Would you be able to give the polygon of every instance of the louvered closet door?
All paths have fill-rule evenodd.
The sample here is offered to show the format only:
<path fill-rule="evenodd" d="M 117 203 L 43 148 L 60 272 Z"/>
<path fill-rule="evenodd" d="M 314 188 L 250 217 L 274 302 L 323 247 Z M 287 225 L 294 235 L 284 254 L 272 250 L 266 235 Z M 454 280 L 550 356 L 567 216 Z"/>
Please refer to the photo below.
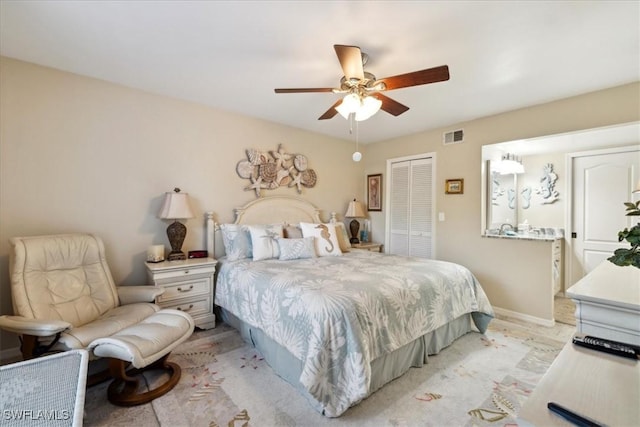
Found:
<path fill-rule="evenodd" d="M 390 214 L 389 253 L 414 256 L 432 259 L 433 253 L 433 163 L 431 158 L 426 158 L 399 162 L 391 164 L 390 207 Z"/>

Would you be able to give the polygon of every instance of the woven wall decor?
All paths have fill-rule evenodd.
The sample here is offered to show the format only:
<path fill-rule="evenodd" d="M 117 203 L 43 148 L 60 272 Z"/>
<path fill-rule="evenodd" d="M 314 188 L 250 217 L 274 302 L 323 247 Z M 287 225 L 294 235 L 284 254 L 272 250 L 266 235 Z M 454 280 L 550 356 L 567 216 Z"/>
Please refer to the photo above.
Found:
<path fill-rule="evenodd" d="M 317 181 L 317 173 L 309 167 L 306 155 L 287 153 L 281 143 L 276 151 L 263 152 L 253 149 L 246 149 L 247 159 L 239 161 L 236 167 L 237 174 L 242 178 L 251 180 L 251 184 L 245 187 L 244 191 L 255 191 L 256 196 L 260 198 L 262 189 L 274 189 L 280 187 L 296 187 L 298 193 L 302 192 L 302 187 L 313 188 Z"/>

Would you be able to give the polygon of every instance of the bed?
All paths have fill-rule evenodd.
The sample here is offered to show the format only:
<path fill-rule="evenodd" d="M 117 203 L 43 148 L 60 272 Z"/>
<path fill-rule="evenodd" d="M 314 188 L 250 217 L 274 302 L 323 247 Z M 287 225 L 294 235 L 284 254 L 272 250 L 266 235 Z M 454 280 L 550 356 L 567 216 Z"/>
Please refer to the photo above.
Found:
<path fill-rule="evenodd" d="M 216 280 L 215 302 L 224 321 L 239 330 L 244 339 L 258 349 L 275 372 L 299 390 L 316 410 L 328 417 L 337 417 L 390 381 L 402 375 L 412 367 L 420 367 L 427 362 L 428 356 L 435 354 L 466 333 L 473 331 L 484 332 L 493 316 L 493 310 L 481 286 L 467 268 L 454 263 L 361 251 L 290 259 L 287 248 L 293 244 L 315 244 L 316 253 L 330 248 L 329 234 L 341 232 L 332 213 L 330 222 L 322 224 L 318 209 L 304 199 L 282 196 L 260 198 L 236 210 L 236 222 L 217 226 L 209 213 L 207 223 L 208 250 L 216 255 L 220 262 Z M 279 230 L 282 223 L 284 229 L 296 226 L 304 230 L 319 229 L 321 234 L 311 239 L 307 236 L 285 239 L 277 236 L 270 242 L 284 249 L 280 256 L 264 256 L 259 247 L 263 242 L 254 231 L 272 227 Z M 249 230 L 255 244 L 251 249 L 238 250 L 226 241 L 230 229 L 240 234 Z M 230 254 L 221 254 L 226 246 Z M 252 258 L 238 253 L 253 254 Z"/>

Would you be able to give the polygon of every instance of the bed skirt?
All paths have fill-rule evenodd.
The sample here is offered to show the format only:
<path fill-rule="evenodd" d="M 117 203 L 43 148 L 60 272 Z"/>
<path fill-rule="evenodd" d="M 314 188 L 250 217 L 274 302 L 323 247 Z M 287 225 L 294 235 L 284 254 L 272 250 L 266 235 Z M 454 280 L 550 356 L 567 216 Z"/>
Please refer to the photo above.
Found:
<path fill-rule="evenodd" d="M 428 362 L 428 356 L 436 354 L 462 336 L 471 331 L 477 331 L 472 324 L 472 314 L 466 314 L 456 319 L 392 352 L 371 361 L 371 380 L 367 396 L 371 394 L 392 380 L 401 376 L 412 367 L 421 367 Z M 258 349 L 267 362 L 277 374 L 292 385 L 304 396 L 317 411 L 322 413 L 321 406 L 299 381 L 303 366 L 302 362 L 291 354 L 287 349 L 269 338 L 262 330 L 251 326 L 242 321 L 231 313 L 220 307 L 221 317 L 223 321 L 238 330 L 245 341 Z"/>

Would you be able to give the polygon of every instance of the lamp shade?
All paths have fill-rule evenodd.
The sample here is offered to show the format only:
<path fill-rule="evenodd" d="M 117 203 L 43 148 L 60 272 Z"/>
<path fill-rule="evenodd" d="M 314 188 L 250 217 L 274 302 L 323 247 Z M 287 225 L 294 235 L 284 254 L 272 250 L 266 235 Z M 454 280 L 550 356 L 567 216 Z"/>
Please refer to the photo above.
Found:
<path fill-rule="evenodd" d="M 381 109 L 382 101 L 371 96 L 366 96 L 362 98 L 355 93 L 351 93 L 344 96 L 342 103 L 335 108 L 341 116 L 348 120 L 350 114 L 355 113 L 355 121 L 362 121 L 368 119 Z"/>
<path fill-rule="evenodd" d="M 357 218 L 364 218 L 366 217 L 364 209 L 361 202 L 359 202 L 354 199 L 354 200 L 349 203 L 347 211 L 344 216 L 346 217 Z"/>
<path fill-rule="evenodd" d="M 382 103 L 380 100 L 371 96 L 366 96 L 362 101 L 360 108 L 356 111 L 355 120 L 360 121 L 366 120 L 378 112 L 381 107 Z"/>
<path fill-rule="evenodd" d="M 342 117 L 348 119 L 350 114 L 357 112 L 360 106 L 360 100 L 358 96 L 354 93 L 350 93 L 345 96 L 341 104 L 335 108 Z"/>
<path fill-rule="evenodd" d="M 182 219 L 193 218 L 194 216 L 189 204 L 188 193 L 180 193 L 178 188 L 172 192 L 166 192 L 164 202 L 157 216 L 162 219 Z"/>

